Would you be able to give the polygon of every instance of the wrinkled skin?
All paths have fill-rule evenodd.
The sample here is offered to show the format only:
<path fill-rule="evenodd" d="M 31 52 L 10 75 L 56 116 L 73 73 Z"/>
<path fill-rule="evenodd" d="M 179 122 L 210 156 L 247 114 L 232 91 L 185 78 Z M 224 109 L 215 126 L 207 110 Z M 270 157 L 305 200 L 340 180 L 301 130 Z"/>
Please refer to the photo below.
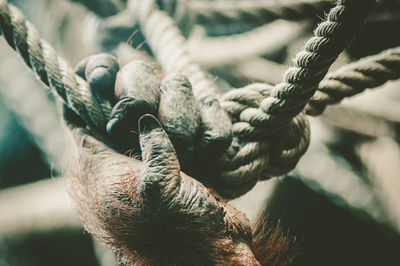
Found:
<path fill-rule="evenodd" d="M 213 96 L 203 97 L 198 101 L 193 94 L 191 84 L 187 77 L 182 74 L 171 73 L 164 77 L 159 66 L 146 57 L 139 55 L 120 68 L 117 58 L 107 54 L 101 54 L 88 57 L 79 63 L 77 67 L 77 74 L 87 80 L 93 93 L 97 96 L 108 99 L 114 107 L 107 125 L 108 138 L 120 152 L 124 153 L 129 150 L 139 153 L 138 134 L 138 119 L 145 114 L 151 114 L 159 120 L 167 133 L 176 151 L 183 170 L 191 174 L 206 175 L 212 172 L 213 163 L 229 146 L 232 140 L 231 124 L 223 114 L 225 113 Z M 196 167 L 201 160 L 201 168 Z"/>
<path fill-rule="evenodd" d="M 163 126 L 155 116 L 160 117 L 168 127 L 172 127 L 174 119 L 185 117 L 174 111 L 169 116 L 166 111 L 159 115 L 156 108 L 148 109 L 150 114 L 143 114 L 138 120 L 127 123 L 126 118 L 132 119 L 132 112 L 138 108 L 134 103 L 121 108 L 121 102 L 133 99 L 136 94 L 124 93 L 122 98 L 114 95 L 108 91 L 118 71 L 115 59 L 107 55 L 93 56 L 78 66 L 77 73 L 88 81 L 92 90 L 100 97 L 108 98 L 115 106 L 109 122 L 127 124 L 137 129 L 138 137 L 134 134 L 126 134 L 123 139 L 129 142 L 129 137 L 138 141 L 142 160 L 122 154 L 92 137 L 85 131 L 82 121 L 69 108 L 64 108 L 64 116 L 72 133 L 73 141 L 70 165 L 66 168 L 70 190 L 78 214 L 87 231 L 99 241 L 109 246 L 118 253 L 121 264 L 130 265 L 259 265 L 250 248 L 252 239 L 250 224 L 245 215 L 228 204 L 218 195 L 195 179 L 183 173 L 173 144 Z M 180 75 L 164 79 L 164 90 L 174 91 L 167 99 L 173 102 L 173 95 L 186 97 L 186 101 L 194 101 L 188 89 L 188 81 Z M 189 128 L 187 135 L 192 138 L 191 131 L 201 135 L 201 131 Z M 140 100 L 150 102 L 145 94 Z M 111 132 L 110 142 L 116 141 Z M 169 107 L 167 102 L 160 105 Z M 161 101 L 164 92 L 160 92 Z M 157 101 L 157 96 L 150 99 Z"/>

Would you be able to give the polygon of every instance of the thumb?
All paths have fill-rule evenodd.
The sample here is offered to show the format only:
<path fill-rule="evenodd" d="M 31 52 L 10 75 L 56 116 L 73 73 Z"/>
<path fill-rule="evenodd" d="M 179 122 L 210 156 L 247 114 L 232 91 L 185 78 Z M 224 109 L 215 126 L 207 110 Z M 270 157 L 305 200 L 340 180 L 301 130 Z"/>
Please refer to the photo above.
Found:
<path fill-rule="evenodd" d="M 145 202 L 150 201 L 158 202 L 159 203 L 167 198 L 172 198 L 176 192 L 180 185 L 180 168 L 177 156 L 168 136 L 156 118 L 150 114 L 146 114 L 139 119 L 139 141 L 142 152 L 143 166 L 143 171 L 141 177 L 141 187 L 140 192 Z"/>
<path fill-rule="evenodd" d="M 144 207 L 151 211 L 158 210 L 158 215 L 162 216 L 172 212 L 187 218 L 183 223 L 187 225 L 193 223 L 192 230 L 202 224 L 201 228 L 214 227 L 219 227 L 223 221 L 223 212 L 216 199 L 211 194 L 206 187 L 196 180 L 184 174 L 180 170 L 178 159 L 174 149 L 166 133 L 154 116 L 148 114 L 141 117 L 139 121 L 139 130 L 140 134 L 139 138 L 142 151 L 143 165 L 143 170 L 139 184 L 139 192 L 143 200 Z"/>

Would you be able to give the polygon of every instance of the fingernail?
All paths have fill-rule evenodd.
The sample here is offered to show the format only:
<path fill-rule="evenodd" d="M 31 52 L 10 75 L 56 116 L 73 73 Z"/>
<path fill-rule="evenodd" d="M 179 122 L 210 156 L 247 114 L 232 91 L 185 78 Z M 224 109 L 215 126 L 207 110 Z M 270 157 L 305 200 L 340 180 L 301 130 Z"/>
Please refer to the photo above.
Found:
<path fill-rule="evenodd" d="M 158 129 L 162 128 L 161 124 L 158 121 L 153 115 L 147 114 L 145 115 L 144 115 L 140 118 L 138 123 L 139 127 L 139 130 L 140 134 L 147 134 L 154 130 L 154 129 Z"/>

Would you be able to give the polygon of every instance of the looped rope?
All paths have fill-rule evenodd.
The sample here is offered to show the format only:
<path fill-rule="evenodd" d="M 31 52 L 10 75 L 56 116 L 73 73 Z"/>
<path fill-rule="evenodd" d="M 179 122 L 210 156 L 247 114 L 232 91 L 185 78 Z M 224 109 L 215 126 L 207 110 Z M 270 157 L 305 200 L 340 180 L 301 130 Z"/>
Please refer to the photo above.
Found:
<path fill-rule="evenodd" d="M 38 76 L 45 85 L 51 88 L 54 93 L 60 96 L 64 103 L 68 105 L 94 130 L 101 133 L 103 132 L 111 110 L 110 104 L 106 101 L 92 94 L 86 81 L 76 75 L 72 69 L 65 60 L 58 56 L 52 47 L 47 42 L 40 38 L 38 31 L 30 22 L 26 21 L 24 17 L 20 11 L 5 0 L 0 0 L 0 23 L 1 33 L 7 41 L 10 46 L 20 54 L 24 61 Z"/>
<path fill-rule="evenodd" d="M 221 173 L 218 179 L 219 186 L 224 190 L 223 195 L 226 197 L 235 197 L 248 191 L 250 184 L 255 184 L 255 180 L 261 179 L 261 180 L 287 173 L 294 168 L 298 161 L 308 148 L 310 137 L 310 133 L 308 121 L 304 114 L 302 113 L 295 117 L 285 128 L 285 129 L 273 134 L 265 130 L 254 127 L 248 127 L 246 122 L 242 121 L 243 117 L 243 113 L 250 113 L 258 108 L 263 99 L 269 96 L 274 87 L 266 84 L 253 84 L 243 88 L 230 91 L 222 97 L 222 107 L 231 115 L 233 123 L 234 141 L 219 162 Z"/>

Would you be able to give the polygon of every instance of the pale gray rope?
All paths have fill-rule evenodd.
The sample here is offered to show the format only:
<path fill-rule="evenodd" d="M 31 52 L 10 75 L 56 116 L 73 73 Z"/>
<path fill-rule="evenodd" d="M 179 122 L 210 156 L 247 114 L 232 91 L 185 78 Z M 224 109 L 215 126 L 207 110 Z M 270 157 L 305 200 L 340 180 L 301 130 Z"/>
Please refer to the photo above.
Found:
<path fill-rule="evenodd" d="M 78 219 L 74 213 L 69 196 L 66 190 L 63 178 L 54 178 L 52 179 L 47 179 L 19 186 L 0 190 L 0 209 L 2 213 L 0 221 L 0 246 L 2 241 L 14 237 L 21 237 L 32 234 L 37 234 L 67 229 L 77 231 L 83 231 Z"/>
<path fill-rule="evenodd" d="M 13 6 L 8 4 L 6 0 L 0 0 L 0 23 L 1 33 L 7 41 L 9 45 L 21 55 L 25 62 L 38 76 L 45 85 L 51 88 L 54 93 L 59 95 L 61 99 L 75 111 L 93 130 L 101 133 L 105 131 L 105 126 L 107 122 L 111 108 L 110 104 L 106 101 L 92 94 L 86 81 L 76 75 L 72 69 L 65 60 L 58 56 L 54 50 L 47 42 L 42 39 L 34 26 L 26 20 L 19 10 Z"/>
<path fill-rule="evenodd" d="M 249 57 L 260 56 L 276 51 L 297 38 L 304 32 L 309 23 L 297 23 L 281 20 L 277 20 L 244 33 L 227 36 L 217 37 L 195 37 L 188 39 L 188 48 L 192 56 L 192 59 L 202 65 L 208 67 L 224 65 L 239 61 L 247 61 Z"/>
<path fill-rule="evenodd" d="M 57 114 L 55 104 L 51 102 L 46 92 L 41 85 L 37 81 L 32 79 L 32 74 L 27 72 L 25 68 L 18 59 L 10 56 L 11 51 L 6 50 L 6 43 L 2 42 L 0 45 L 2 64 L 6 65 L 0 74 L 0 96 L 4 97 L 4 104 L 19 117 L 22 124 L 28 130 L 30 135 L 40 149 L 50 166 L 60 172 L 65 156 L 64 151 L 65 145 L 64 136 L 59 117 Z"/>
<path fill-rule="evenodd" d="M 398 163 L 400 159 L 400 148 L 398 143 L 394 139 L 390 138 L 380 137 L 372 142 L 362 143 L 359 148 L 358 151 L 361 161 L 368 172 L 370 180 L 368 181 L 372 182 L 374 191 L 377 196 L 380 200 L 383 206 L 384 212 L 384 217 L 388 217 L 391 223 L 396 230 L 400 231 L 400 206 L 399 204 L 400 196 L 399 192 L 400 188 L 400 180 L 398 175 L 400 168 Z"/>
<path fill-rule="evenodd" d="M 188 8 L 199 24 L 208 25 L 215 25 L 219 23 L 227 24 L 232 23 L 245 22 L 250 23 L 254 26 L 261 25 L 274 19 L 299 20 L 312 18 L 317 19 L 335 5 L 336 0 L 246 0 L 235 0 L 231 1 L 221 0 L 202 1 L 194 0 L 187 0 L 187 4 Z M 375 11 L 388 13 L 389 12 L 398 12 L 400 5 L 400 0 L 377 0 L 377 5 Z M 171 0 L 163 0 L 166 1 L 173 1 Z"/>
<path fill-rule="evenodd" d="M 339 103 L 343 98 L 352 96 L 362 92 L 368 88 L 374 88 L 379 86 L 390 80 L 400 79 L 400 47 L 386 50 L 376 55 L 367 57 L 351 64 L 346 65 L 334 72 L 329 74 L 320 84 L 318 89 L 313 97 L 311 98 L 306 107 L 307 114 L 312 115 L 318 115 L 322 113 L 328 104 L 329 105 Z"/>
<path fill-rule="evenodd" d="M 317 19 L 318 15 L 322 15 L 325 10 L 327 10 L 334 5 L 334 0 L 287 0 L 273 1 L 269 0 L 251 1 L 246 0 L 232 1 L 227 2 L 223 0 L 211 1 L 197 1 L 193 0 L 188 3 L 189 9 L 193 14 L 199 24 L 214 24 L 219 23 L 221 24 L 242 21 L 249 23 L 261 25 L 271 20 L 280 18 L 290 20 L 297 20 L 314 18 Z"/>

